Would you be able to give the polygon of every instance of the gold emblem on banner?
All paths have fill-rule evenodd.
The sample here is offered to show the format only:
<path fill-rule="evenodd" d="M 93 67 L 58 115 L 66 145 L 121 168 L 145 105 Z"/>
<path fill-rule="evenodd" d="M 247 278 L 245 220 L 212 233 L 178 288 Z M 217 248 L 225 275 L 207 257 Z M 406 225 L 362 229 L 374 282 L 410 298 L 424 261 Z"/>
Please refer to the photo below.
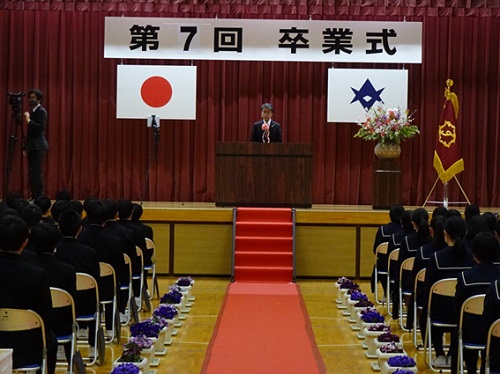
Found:
<path fill-rule="evenodd" d="M 452 144 L 454 144 L 456 140 L 456 127 L 449 121 L 444 121 L 443 125 L 439 126 L 439 142 L 445 146 L 445 147 L 450 148 Z"/>

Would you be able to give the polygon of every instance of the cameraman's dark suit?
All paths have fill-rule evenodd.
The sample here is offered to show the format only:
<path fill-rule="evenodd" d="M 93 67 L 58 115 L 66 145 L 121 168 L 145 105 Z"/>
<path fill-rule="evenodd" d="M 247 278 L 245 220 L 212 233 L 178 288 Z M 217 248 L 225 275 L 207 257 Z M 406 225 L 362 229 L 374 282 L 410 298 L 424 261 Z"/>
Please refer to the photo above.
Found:
<path fill-rule="evenodd" d="M 42 168 L 43 160 L 48 149 L 48 144 L 44 134 L 47 123 L 47 111 L 40 104 L 34 111 L 30 113 L 30 120 L 28 124 L 28 128 L 25 145 L 25 149 L 27 153 L 28 158 L 30 181 L 32 193 L 32 197 L 36 198 L 45 194 Z"/>

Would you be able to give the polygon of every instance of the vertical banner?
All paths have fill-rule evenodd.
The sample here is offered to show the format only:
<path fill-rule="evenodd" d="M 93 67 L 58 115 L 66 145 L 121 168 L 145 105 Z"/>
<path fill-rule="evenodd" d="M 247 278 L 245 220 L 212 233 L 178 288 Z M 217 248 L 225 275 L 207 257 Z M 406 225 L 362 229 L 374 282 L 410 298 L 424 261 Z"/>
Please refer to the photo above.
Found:
<path fill-rule="evenodd" d="M 437 172 L 439 177 L 443 183 L 447 182 L 457 174 L 464 170 L 464 163 L 457 140 L 457 121 L 459 109 L 458 98 L 456 94 L 451 92 L 452 80 L 448 79 L 445 91 L 445 102 L 438 129 L 438 135 L 435 148 L 433 165 Z"/>
<path fill-rule="evenodd" d="M 408 70 L 342 69 L 331 68 L 328 72 L 327 117 L 328 122 L 356 122 L 364 119 L 366 111 L 374 106 L 383 105 L 384 107 L 407 109 L 408 75 Z"/>
<path fill-rule="evenodd" d="M 140 65 L 118 65 L 117 70 L 117 118 L 127 118 L 131 119 L 144 118 L 153 115 L 159 116 L 161 119 L 194 120 L 196 116 L 196 66 L 162 66 Z"/>

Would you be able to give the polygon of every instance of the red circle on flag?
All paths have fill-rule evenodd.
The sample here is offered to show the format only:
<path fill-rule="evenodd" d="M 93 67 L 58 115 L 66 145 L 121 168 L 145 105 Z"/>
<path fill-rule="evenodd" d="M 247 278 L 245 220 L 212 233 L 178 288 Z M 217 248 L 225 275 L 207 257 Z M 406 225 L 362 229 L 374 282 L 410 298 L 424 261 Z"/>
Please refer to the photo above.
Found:
<path fill-rule="evenodd" d="M 162 77 L 158 76 L 154 76 L 145 80 L 141 87 L 141 96 L 144 102 L 149 106 L 157 108 L 165 106 L 171 99 L 172 95 L 172 87 L 169 81 Z"/>

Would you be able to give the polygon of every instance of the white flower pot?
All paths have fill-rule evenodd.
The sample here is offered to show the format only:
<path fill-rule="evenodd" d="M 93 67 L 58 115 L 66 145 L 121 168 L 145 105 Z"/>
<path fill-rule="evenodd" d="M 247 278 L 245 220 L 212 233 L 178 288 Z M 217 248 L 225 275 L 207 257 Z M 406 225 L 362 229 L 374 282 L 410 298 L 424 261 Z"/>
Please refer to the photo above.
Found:
<path fill-rule="evenodd" d="M 367 350 L 369 355 L 375 356 L 377 348 L 374 342 L 375 339 L 380 335 L 384 333 L 384 331 L 369 331 L 368 328 L 364 328 L 363 333 L 367 347 L 368 347 Z"/>
<path fill-rule="evenodd" d="M 149 371 L 149 367 L 154 358 L 155 352 L 155 345 L 153 344 L 150 348 L 146 349 L 143 349 L 141 352 L 141 356 L 147 358 L 148 362 L 147 369 L 143 371 L 146 373 L 150 372 Z"/>
<path fill-rule="evenodd" d="M 412 371 L 414 373 L 418 373 L 418 371 L 417 367 L 392 367 L 387 364 L 387 362 L 385 362 L 381 367 L 380 365 L 381 374 L 387 374 L 392 373 L 398 370 L 399 369 Z"/>
<path fill-rule="evenodd" d="M 378 357 L 379 367 L 382 367 L 384 363 L 386 363 L 389 358 L 396 356 L 402 355 L 406 355 L 406 351 L 405 353 L 404 349 L 402 353 L 384 353 L 380 351 L 380 347 L 376 349 L 376 354 Z"/>
<path fill-rule="evenodd" d="M 164 351 L 164 345 L 166 334 L 167 328 L 162 328 L 164 329 L 160 330 L 157 341 L 155 343 L 155 352 L 160 352 Z"/>

